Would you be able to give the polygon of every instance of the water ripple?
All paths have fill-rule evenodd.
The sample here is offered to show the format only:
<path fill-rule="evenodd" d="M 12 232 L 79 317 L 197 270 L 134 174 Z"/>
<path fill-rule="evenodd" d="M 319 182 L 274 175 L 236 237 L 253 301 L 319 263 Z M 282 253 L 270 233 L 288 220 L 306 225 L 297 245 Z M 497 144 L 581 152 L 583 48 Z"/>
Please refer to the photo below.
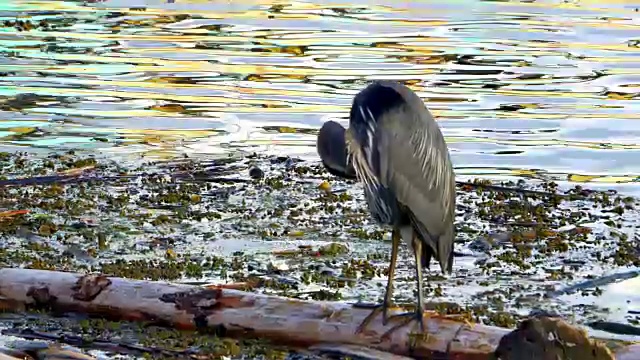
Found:
<path fill-rule="evenodd" d="M 242 2 L 174 1 L 40 1 L 12 0 L 0 6 L 0 149 L 50 150 L 67 148 L 105 152 L 113 156 L 171 157 L 200 154 L 221 155 L 238 151 L 283 152 L 315 160 L 315 133 L 324 121 L 332 118 L 345 124 L 352 97 L 367 82 L 378 78 L 404 81 L 426 101 L 444 130 L 458 176 L 520 177 L 600 184 L 636 193 L 640 170 L 634 160 L 640 148 L 640 107 L 637 99 L 640 93 L 640 15 L 637 8 L 619 0 L 608 3 L 547 1 L 525 2 L 468 1 L 444 4 L 428 0 L 414 4 L 382 1 L 375 6 L 358 0 L 347 6 L 334 1 L 284 2 L 266 0 Z"/>

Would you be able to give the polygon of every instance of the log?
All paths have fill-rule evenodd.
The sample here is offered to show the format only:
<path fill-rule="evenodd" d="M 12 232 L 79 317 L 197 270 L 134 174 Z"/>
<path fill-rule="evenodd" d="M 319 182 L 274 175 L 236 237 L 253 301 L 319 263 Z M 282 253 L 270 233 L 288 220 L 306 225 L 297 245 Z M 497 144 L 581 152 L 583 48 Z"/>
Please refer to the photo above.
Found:
<path fill-rule="evenodd" d="M 337 302 L 304 301 L 276 296 L 260 295 L 227 288 L 207 288 L 183 284 L 125 279 L 94 274 L 87 275 L 65 272 L 26 269 L 4 268 L 0 270 L 0 310 L 31 309 L 45 309 L 58 312 L 78 312 L 114 320 L 142 321 L 174 327 L 180 329 L 216 331 L 220 335 L 236 337 L 257 337 L 296 347 L 310 347 L 330 343 L 366 348 L 421 359 L 439 359 L 474 360 L 495 359 L 495 353 L 499 346 L 500 360 L 516 359 L 510 352 L 518 341 L 528 341 L 532 337 L 526 334 L 538 328 L 543 330 L 554 321 L 538 323 L 524 322 L 517 331 L 480 324 L 469 324 L 449 318 L 430 314 L 426 322 L 426 334 L 415 334 L 412 326 L 402 327 L 385 339 L 382 335 L 397 323 L 383 325 L 380 316 L 372 321 L 363 333 L 356 334 L 355 329 L 372 310 Z M 586 344 L 592 353 L 604 354 L 596 359 L 614 359 L 612 352 L 599 342 L 587 340 Z M 616 348 L 620 359 L 640 359 L 640 349 L 635 345 Z M 574 338 L 584 331 L 569 331 L 569 342 L 576 344 Z M 553 330 L 556 337 L 568 332 Z M 560 321 L 559 325 L 575 329 Z M 543 342 L 549 336 L 538 336 Z"/>

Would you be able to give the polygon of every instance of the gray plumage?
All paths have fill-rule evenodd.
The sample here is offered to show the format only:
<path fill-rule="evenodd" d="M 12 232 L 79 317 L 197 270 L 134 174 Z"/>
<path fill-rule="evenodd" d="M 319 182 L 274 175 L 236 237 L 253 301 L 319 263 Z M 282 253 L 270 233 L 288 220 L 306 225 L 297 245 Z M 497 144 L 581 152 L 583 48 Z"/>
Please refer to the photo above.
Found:
<path fill-rule="evenodd" d="M 355 96 L 351 109 L 349 127 L 345 132 L 344 128 L 335 122 L 326 122 L 318 135 L 318 152 L 326 168 L 334 175 L 350 178 L 356 177 L 363 183 L 365 195 L 372 217 L 379 223 L 392 226 L 396 234 L 412 246 L 421 264 L 416 264 L 418 286 L 422 286 L 422 267 L 428 267 L 432 257 L 438 261 L 442 272 L 451 273 L 453 262 L 454 227 L 456 189 L 453 168 L 446 143 L 439 127 L 422 101 L 413 91 L 398 82 L 378 81 L 371 84 Z M 391 278 L 386 293 L 390 298 Z M 419 305 L 422 309 L 422 295 L 419 291 Z M 419 242 L 414 244 L 414 235 Z M 393 267 L 396 261 L 392 258 Z"/>
<path fill-rule="evenodd" d="M 348 155 L 345 140 L 345 129 L 339 123 L 332 121 L 326 121 L 320 129 L 317 139 L 317 150 L 325 168 L 333 175 L 345 178 L 356 179 L 355 170 L 351 164 L 346 161 Z"/>

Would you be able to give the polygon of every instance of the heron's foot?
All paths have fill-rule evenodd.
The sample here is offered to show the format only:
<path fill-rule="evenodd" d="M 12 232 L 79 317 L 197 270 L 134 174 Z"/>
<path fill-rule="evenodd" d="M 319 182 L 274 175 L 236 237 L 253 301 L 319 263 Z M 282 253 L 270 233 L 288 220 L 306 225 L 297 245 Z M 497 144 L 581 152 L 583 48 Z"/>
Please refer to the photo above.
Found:
<path fill-rule="evenodd" d="M 400 323 L 394 326 L 389 330 L 382 335 L 381 339 L 385 341 L 390 340 L 390 336 L 396 331 L 414 321 L 418 322 L 420 329 L 421 334 L 425 333 L 426 325 L 426 320 L 429 316 L 424 311 L 420 310 L 415 310 L 417 311 L 392 315 L 387 319 L 390 321 L 397 319 L 401 319 Z"/>
<path fill-rule="evenodd" d="M 388 310 L 390 307 L 390 305 L 384 302 L 379 304 L 355 304 L 354 307 L 367 308 L 372 309 L 371 313 L 363 320 L 356 330 L 356 334 L 361 334 L 364 330 L 376 316 L 382 312 L 382 321 L 383 325 L 387 324 L 389 318 L 388 314 Z"/>
<path fill-rule="evenodd" d="M 463 323 L 468 327 L 471 329 L 473 329 L 475 326 L 474 322 L 473 324 L 469 319 L 464 319 Z"/>

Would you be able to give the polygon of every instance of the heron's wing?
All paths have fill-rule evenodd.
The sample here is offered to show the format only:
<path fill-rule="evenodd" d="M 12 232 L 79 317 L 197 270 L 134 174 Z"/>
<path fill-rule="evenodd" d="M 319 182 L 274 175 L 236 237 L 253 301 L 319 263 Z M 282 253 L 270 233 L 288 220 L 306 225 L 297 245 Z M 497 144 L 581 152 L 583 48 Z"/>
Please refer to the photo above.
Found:
<path fill-rule="evenodd" d="M 436 252 L 441 265 L 452 255 L 453 237 L 453 220 L 455 213 L 455 179 L 449 153 L 442 133 L 419 97 L 412 93 L 403 94 L 407 103 L 382 116 L 378 123 L 376 134 L 376 145 L 379 158 L 379 178 L 382 185 L 392 190 L 399 203 L 410 210 L 412 219 L 417 229 Z"/>

